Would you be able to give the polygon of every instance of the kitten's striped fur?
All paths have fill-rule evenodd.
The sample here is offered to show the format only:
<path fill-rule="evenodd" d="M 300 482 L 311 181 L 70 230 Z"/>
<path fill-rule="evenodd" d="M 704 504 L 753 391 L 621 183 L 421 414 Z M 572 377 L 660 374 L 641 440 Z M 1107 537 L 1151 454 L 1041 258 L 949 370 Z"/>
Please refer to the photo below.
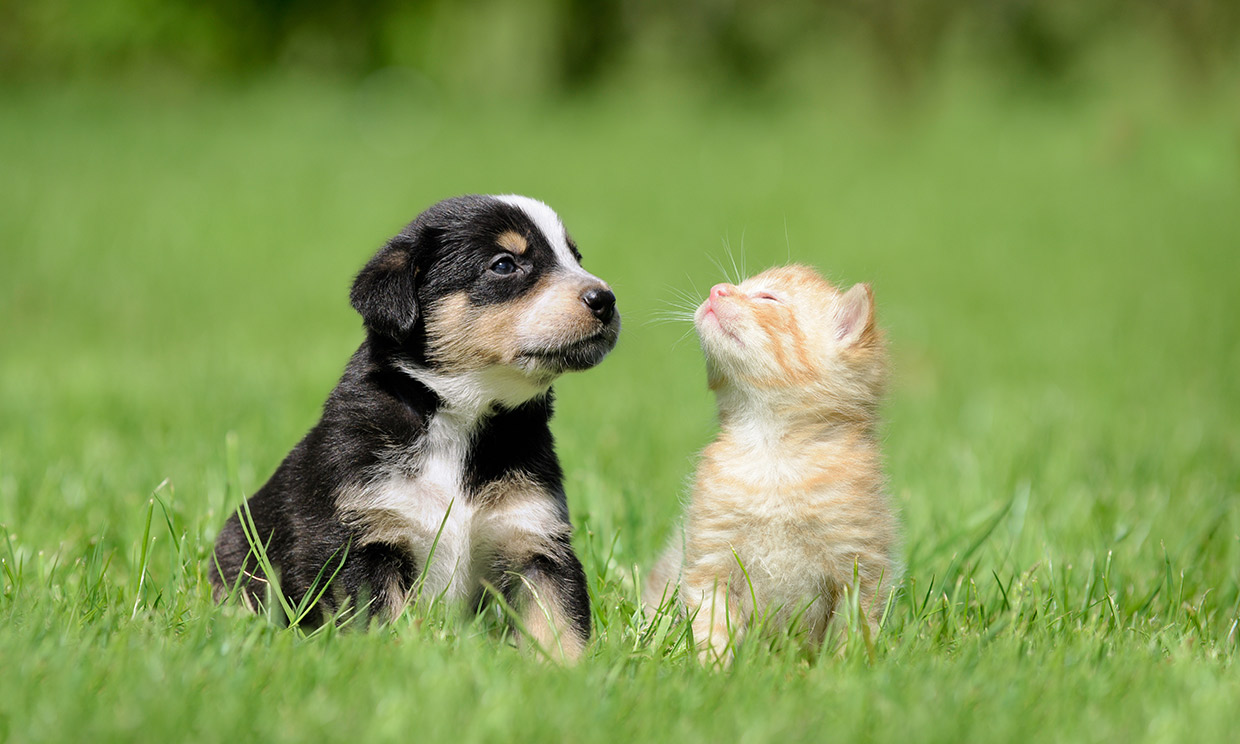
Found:
<path fill-rule="evenodd" d="M 645 597 L 648 604 L 658 606 L 677 583 L 703 659 L 729 661 L 732 647 L 760 612 L 778 624 L 798 618 L 814 643 L 820 643 L 844 591 L 857 583 L 862 610 L 874 629 L 896 575 L 897 521 L 885 493 L 876 426 L 886 367 L 883 337 L 875 322 L 873 296 L 868 285 L 860 284 L 842 294 L 807 266 L 772 268 L 737 285 L 717 284 L 694 318 L 707 362 L 709 385 L 716 393 L 721 431 L 703 453 L 683 526 L 651 573 Z"/>

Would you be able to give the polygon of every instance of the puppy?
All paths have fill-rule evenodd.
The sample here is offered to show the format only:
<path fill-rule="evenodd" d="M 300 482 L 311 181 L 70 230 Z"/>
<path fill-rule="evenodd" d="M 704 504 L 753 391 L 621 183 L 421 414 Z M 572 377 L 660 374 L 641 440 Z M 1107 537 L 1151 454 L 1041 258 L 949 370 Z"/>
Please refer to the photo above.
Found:
<path fill-rule="evenodd" d="M 364 321 L 366 337 L 324 405 L 321 418 L 248 503 L 248 516 L 240 511 L 228 520 L 217 540 L 210 574 L 217 600 L 237 591 L 247 606 L 257 608 L 268 587 L 251 542 L 256 535 L 278 572 L 279 587 L 293 605 L 322 594 L 302 622 L 312 625 L 357 611 L 386 620 L 397 616 L 418 594 L 481 608 L 492 586 L 519 613 L 521 627 L 543 648 L 568 660 L 580 654 L 592 631 L 584 572 L 570 545 L 571 528 L 560 468 L 548 423 L 552 413 L 552 383 L 561 373 L 596 366 L 616 344 L 621 323 L 610 287 L 581 267 L 579 252 L 554 211 L 543 203 L 523 196 L 463 196 L 434 204 L 380 249 L 356 277 L 349 299 Z M 253 521 L 249 539 L 239 517 Z"/>

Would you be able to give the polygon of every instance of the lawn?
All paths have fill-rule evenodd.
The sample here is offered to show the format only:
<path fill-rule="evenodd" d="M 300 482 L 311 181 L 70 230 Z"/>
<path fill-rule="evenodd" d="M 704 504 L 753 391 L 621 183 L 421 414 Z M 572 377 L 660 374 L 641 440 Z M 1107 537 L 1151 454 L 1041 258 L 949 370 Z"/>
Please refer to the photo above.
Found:
<path fill-rule="evenodd" d="M 965 81 L 904 102 L 842 89 L 797 102 L 607 93 L 570 103 L 464 103 L 385 76 L 358 86 L 289 79 L 219 87 L 135 86 L 0 90 L 0 666 L 0 741 L 436 740 L 1226 741 L 1240 728 L 1240 512 L 1240 111 L 1234 97 L 1121 82 L 1108 92 L 1015 93 Z M 376 631 L 304 634 L 210 601 L 205 565 L 216 531 L 312 423 L 362 332 L 346 298 L 350 278 L 374 249 L 431 201 L 462 192 L 519 192 L 542 198 L 559 210 L 593 271 L 613 284 L 625 323 L 618 348 L 598 369 L 561 380 L 554 426 L 594 608 L 595 640 L 579 666 L 559 669 L 509 645 L 492 617 L 409 616 Z M 690 327 L 659 321 L 685 292 L 698 296 L 734 269 L 752 271 L 790 260 L 811 263 L 841 282 L 871 281 L 892 346 L 893 375 L 883 431 L 892 495 L 904 522 L 907 577 L 872 651 L 854 636 L 841 654 L 815 657 L 775 640 L 748 643 L 725 673 L 699 668 L 674 623 L 646 624 L 635 604 L 641 576 L 670 532 L 697 452 L 713 436 L 713 406 Z"/>

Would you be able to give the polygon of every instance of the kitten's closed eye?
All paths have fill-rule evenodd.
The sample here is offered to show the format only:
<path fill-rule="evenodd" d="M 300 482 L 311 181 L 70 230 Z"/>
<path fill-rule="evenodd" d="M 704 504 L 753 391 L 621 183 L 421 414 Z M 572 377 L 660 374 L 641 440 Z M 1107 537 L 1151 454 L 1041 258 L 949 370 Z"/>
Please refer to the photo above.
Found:
<path fill-rule="evenodd" d="M 776 302 L 782 302 L 779 298 L 772 294 L 764 291 L 760 291 L 753 295 L 754 299 Z"/>

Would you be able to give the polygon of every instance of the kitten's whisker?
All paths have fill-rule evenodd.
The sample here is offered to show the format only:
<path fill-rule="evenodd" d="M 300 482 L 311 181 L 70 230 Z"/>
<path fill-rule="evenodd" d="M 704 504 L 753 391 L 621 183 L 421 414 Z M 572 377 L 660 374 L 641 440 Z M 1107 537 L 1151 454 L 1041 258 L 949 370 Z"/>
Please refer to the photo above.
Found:
<path fill-rule="evenodd" d="M 673 350 L 691 334 L 695 331 L 695 327 L 692 327 L 679 337 L 672 345 Z"/>
<path fill-rule="evenodd" d="M 651 314 L 656 317 L 665 317 L 681 319 L 691 319 L 696 315 L 697 305 L 689 305 L 681 301 L 671 301 L 665 300 L 661 303 L 665 306 L 654 310 Z"/>
<path fill-rule="evenodd" d="M 693 320 L 694 313 L 684 309 L 674 310 L 670 309 L 653 313 L 648 317 L 663 319 L 682 320 Z"/>
<path fill-rule="evenodd" d="M 697 296 L 687 290 L 672 286 L 666 286 L 665 289 L 670 293 L 678 297 L 694 300 L 695 302 L 699 301 Z"/>
<path fill-rule="evenodd" d="M 739 284 L 743 278 L 740 268 L 738 268 L 734 255 L 729 245 L 725 246 L 726 253 L 733 270 L 736 276 L 734 283 Z M 742 231 L 741 242 L 741 248 L 743 253 L 744 231 Z"/>
<path fill-rule="evenodd" d="M 698 305 L 696 304 L 691 305 L 684 301 L 662 301 L 663 307 L 658 309 L 659 312 L 667 313 L 668 312 L 690 316 L 696 313 Z"/>
<path fill-rule="evenodd" d="M 745 231 L 742 231 L 740 250 L 741 256 L 740 271 L 739 275 L 742 279 L 747 276 L 745 244 L 744 240 L 745 236 Z"/>
<path fill-rule="evenodd" d="M 702 300 L 686 294 L 676 296 L 671 300 L 664 300 L 665 304 L 679 308 L 693 310 L 702 304 Z"/>
<path fill-rule="evenodd" d="M 725 280 L 731 283 L 733 280 L 722 263 L 722 262 L 713 256 L 707 254 L 708 259 L 713 263 Z"/>
<path fill-rule="evenodd" d="M 737 274 L 731 246 L 730 236 L 726 236 L 722 242 L 725 253 L 733 268 L 733 272 L 729 273 L 723 266 L 720 266 L 720 270 L 727 278 L 729 282 L 739 284 L 743 278 Z"/>
<path fill-rule="evenodd" d="M 688 308 L 670 308 L 654 313 L 661 317 L 674 317 L 686 319 L 692 319 L 695 314 L 695 310 Z"/>
<path fill-rule="evenodd" d="M 786 264 L 792 264 L 790 242 L 788 230 L 787 218 L 785 214 L 783 219 L 787 257 L 786 258 Z"/>
<path fill-rule="evenodd" d="M 686 277 L 689 281 L 692 287 L 693 287 L 693 291 L 696 296 L 701 297 L 702 295 L 696 284 L 693 280 L 691 276 L 686 272 Z"/>
<path fill-rule="evenodd" d="M 670 285 L 664 285 L 665 292 L 672 294 L 675 299 L 683 302 L 694 307 L 700 305 L 703 300 L 696 293 Z"/>

